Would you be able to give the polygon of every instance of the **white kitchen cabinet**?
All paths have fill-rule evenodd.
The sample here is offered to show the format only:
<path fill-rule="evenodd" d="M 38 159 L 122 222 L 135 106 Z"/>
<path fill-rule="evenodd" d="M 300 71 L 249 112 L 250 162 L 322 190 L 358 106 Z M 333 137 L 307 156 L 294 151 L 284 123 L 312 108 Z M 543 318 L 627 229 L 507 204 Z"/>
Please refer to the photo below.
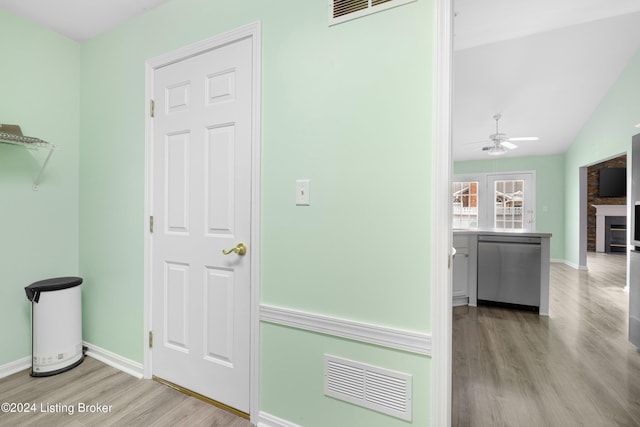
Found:
<path fill-rule="evenodd" d="M 453 245 L 456 250 L 456 253 L 453 259 L 452 278 L 452 300 L 453 306 L 468 305 L 476 306 L 477 248 L 477 239 L 475 235 L 471 234 L 463 234 L 455 233 L 453 237 Z"/>

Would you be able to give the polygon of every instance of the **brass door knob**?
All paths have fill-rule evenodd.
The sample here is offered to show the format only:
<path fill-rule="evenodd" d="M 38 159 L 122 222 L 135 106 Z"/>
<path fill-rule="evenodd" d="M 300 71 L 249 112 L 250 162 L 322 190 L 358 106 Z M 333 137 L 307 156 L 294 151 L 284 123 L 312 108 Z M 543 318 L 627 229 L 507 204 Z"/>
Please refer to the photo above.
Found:
<path fill-rule="evenodd" d="M 228 250 L 223 249 L 222 252 L 224 255 L 228 255 L 232 253 L 235 253 L 241 256 L 245 255 L 247 251 L 247 247 L 242 243 L 238 243 L 236 247 Z"/>

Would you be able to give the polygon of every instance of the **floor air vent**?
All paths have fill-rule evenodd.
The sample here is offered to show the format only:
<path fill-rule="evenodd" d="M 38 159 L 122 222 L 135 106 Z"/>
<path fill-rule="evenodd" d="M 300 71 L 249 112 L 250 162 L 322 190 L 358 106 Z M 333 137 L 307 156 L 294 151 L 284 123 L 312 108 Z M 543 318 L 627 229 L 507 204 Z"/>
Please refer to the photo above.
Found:
<path fill-rule="evenodd" d="M 404 420 L 411 421 L 412 415 L 411 397 L 412 391 L 412 379 L 410 375 L 356 362 L 325 354 L 324 388 L 325 395 L 390 415 Z"/>

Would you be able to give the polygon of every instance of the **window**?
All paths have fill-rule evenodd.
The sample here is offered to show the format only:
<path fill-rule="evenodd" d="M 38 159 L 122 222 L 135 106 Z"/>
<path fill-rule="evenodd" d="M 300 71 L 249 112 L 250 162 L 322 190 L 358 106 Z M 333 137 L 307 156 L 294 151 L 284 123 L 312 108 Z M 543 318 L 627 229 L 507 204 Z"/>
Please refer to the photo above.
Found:
<path fill-rule="evenodd" d="M 478 181 L 471 181 L 469 182 L 453 182 L 453 228 L 473 229 L 478 228 Z"/>
<path fill-rule="evenodd" d="M 503 230 L 516 230 L 535 231 L 534 223 L 535 203 L 535 174 L 531 172 L 517 172 L 515 173 L 476 174 L 454 177 L 452 189 L 452 228 L 457 229 L 468 229 L 489 228 Z"/>

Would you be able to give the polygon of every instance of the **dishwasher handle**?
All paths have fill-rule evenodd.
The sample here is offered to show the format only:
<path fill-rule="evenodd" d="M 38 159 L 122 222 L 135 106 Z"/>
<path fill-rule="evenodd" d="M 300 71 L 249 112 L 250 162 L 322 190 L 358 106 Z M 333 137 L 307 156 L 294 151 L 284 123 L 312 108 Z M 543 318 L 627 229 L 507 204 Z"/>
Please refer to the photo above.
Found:
<path fill-rule="evenodd" d="M 541 245 L 541 238 L 532 236 L 516 236 L 510 235 L 506 236 L 494 235 L 478 235 L 478 242 L 503 243 L 528 244 Z"/>

